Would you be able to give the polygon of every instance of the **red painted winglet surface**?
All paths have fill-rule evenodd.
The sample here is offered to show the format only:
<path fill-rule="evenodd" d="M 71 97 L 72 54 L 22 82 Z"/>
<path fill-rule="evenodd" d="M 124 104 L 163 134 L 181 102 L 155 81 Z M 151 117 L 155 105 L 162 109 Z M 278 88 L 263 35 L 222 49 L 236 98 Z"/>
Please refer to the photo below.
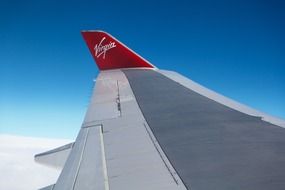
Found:
<path fill-rule="evenodd" d="M 95 61 L 100 70 L 116 69 L 123 68 L 135 68 L 139 67 L 150 68 L 155 68 L 154 66 L 126 46 L 106 32 L 100 31 L 81 31 L 82 35 Z"/>

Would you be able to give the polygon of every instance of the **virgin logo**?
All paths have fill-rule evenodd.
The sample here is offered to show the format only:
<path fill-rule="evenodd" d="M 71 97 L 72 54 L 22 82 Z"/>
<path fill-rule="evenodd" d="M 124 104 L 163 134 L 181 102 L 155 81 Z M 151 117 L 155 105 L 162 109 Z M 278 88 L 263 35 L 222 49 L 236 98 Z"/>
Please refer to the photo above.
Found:
<path fill-rule="evenodd" d="M 108 44 L 102 45 L 102 44 L 106 38 L 107 37 L 103 37 L 100 42 L 100 43 L 95 45 L 94 49 L 95 53 L 95 55 L 98 59 L 101 55 L 103 55 L 103 59 L 105 59 L 106 52 L 111 49 L 115 47 L 116 47 L 116 46 L 115 42 L 111 42 L 111 40 Z"/>

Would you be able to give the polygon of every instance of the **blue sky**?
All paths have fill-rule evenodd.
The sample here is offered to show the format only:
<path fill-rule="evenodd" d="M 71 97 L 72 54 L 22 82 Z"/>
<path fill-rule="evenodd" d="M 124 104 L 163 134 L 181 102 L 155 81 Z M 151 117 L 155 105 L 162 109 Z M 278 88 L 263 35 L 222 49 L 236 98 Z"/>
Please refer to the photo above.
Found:
<path fill-rule="evenodd" d="M 89 102 L 93 85 L 92 81 L 96 76 L 98 71 L 80 34 L 80 30 L 93 29 L 99 29 L 107 31 L 144 57 L 159 68 L 176 71 L 209 88 L 252 107 L 278 117 L 285 118 L 285 13 L 285 5 L 283 1 L 254 1 L 250 0 L 228 1 L 137 1 L 43 1 L 12 1 L 1 2 L 0 14 L 0 133 L 4 133 L 55 138 L 75 138 L 79 129 Z"/>

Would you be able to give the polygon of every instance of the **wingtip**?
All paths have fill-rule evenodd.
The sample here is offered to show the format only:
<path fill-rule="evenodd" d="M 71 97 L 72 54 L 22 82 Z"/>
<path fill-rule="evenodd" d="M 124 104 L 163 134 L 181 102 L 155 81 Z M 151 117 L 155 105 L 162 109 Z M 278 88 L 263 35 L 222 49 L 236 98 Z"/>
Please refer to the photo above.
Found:
<path fill-rule="evenodd" d="M 100 30 L 82 30 L 81 33 L 97 65 L 100 70 L 120 69 L 127 68 L 143 68 L 141 67 L 150 68 L 154 68 L 156 67 L 136 53 L 114 37 L 108 33 L 104 31 Z"/>

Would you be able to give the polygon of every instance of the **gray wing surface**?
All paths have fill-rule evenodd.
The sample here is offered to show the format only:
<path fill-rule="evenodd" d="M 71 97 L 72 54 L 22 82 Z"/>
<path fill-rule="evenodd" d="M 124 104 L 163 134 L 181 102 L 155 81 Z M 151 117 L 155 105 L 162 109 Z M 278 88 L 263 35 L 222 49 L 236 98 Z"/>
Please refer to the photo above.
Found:
<path fill-rule="evenodd" d="M 125 70 L 124 73 L 126 74 L 141 110 L 146 120 L 158 142 L 187 188 L 189 189 L 202 190 L 207 189 L 216 190 L 239 189 L 248 190 L 257 189 L 261 190 L 272 189 L 277 190 L 285 189 L 285 136 L 284 121 L 263 115 L 239 104 L 239 105 L 216 96 L 210 95 L 213 99 L 206 97 L 209 93 L 200 94 L 195 91 L 176 81 L 170 79 L 164 71 L 164 75 L 159 72 L 151 70 Z M 213 100 L 217 98 L 220 102 Z M 221 103 L 225 100 L 225 104 Z"/>
<path fill-rule="evenodd" d="M 91 101 L 78 136 L 71 149 L 60 176 L 54 185 L 46 187 L 55 190 L 97 190 L 155 189 L 228 190 L 240 189 L 247 190 L 260 189 L 285 190 L 285 136 L 284 121 L 269 116 L 237 103 L 200 86 L 172 72 L 148 69 L 117 69 L 119 70 L 101 71 L 96 81 Z"/>

